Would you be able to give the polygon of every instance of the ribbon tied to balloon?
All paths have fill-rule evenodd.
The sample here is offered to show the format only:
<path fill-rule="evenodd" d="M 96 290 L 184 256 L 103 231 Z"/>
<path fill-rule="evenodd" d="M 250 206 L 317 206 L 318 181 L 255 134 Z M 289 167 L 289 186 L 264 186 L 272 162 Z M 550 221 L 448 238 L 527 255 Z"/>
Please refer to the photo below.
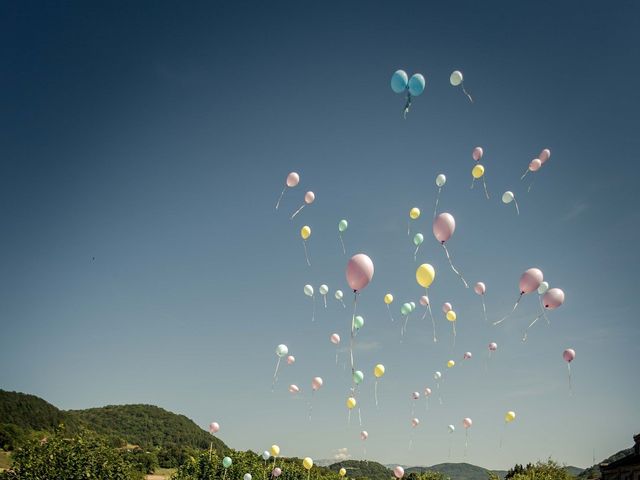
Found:
<path fill-rule="evenodd" d="M 298 185 L 300 179 L 298 173 L 294 172 L 290 172 L 286 177 L 285 186 L 280 195 L 276 204 L 275 209 L 278 210 L 280 203 L 287 188 L 292 188 Z"/>
<path fill-rule="evenodd" d="M 493 323 L 493 325 L 497 325 L 505 321 L 508 317 L 514 313 L 520 302 L 523 296 L 532 292 L 537 291 L 544 278 L 543 272 L 537 268 L 533 267 L 526 270 L 521 276 L 519 282 L 519 286 L 520 294 L 511 311 L 501 319 Z"/>
<path fill-rule="evenodd" d="M 467 97 L 471 103 L 473 103 L 473 99 L 469 93 L 466 90 L 464 86 L 464 80 L 462 72 L 458 70 L 456 70 L 451 73 L 450 78 L 450 84 L 455 87 L 460 86 L 463 92 Z"/>
<path fill-rule="evenodd" d="M 351 322 L 350 349 L 351 373 L 353 374 L 355 370 L 354 366 L 353 349 L 354 339 L 356 331 L 356 323 L 357 301 L 359 292 L 365 288 L 369 284 L 373 277 L 374 273 L 374 265 L 371 259 L 365 254 L 359 253 L 351 257 L 347 264 L 345 275 L 346 275 L 347 282 L 354 293 L 354 297 L 353 310 Z"/>
<path fill-rule="evenodd" d="M 460 271 L 454 266 L 448 250 L 445 243 L 450 239 L 455 231 L 456 225 L 454 217 L 450 213 L 444 212 L 438 215 L 437 215 L 433 222 L 433 232 L 434 236 L 444 249 L 446 256 L 452 270 L 461 280 L 466 288 L 469 288 L 467 283 Z"/>

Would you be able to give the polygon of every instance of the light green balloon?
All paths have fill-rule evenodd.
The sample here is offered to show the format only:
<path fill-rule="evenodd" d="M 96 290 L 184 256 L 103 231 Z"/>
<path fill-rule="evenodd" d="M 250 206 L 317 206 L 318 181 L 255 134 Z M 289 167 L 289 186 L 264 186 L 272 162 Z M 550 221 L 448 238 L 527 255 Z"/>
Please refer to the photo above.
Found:
<path fill-rule="evenodd" d="M 338 228 L 339 231 L 342 232 L 346 231 L 348 227 L 348 221 L 345 219 L 343 219 L 339 221 Z"/>
<path fill-rule="evenodd" d="M 277 346 L 276 351 L 276 355 L 279 357 L 283 357 L 288 354 L 288 348 L 286 345 L 282 344 L 281 344 Z"/>
<path fill-rule="evenodd" d="M 358 315 L 359 316 L 355 316 L 354 321 L 354 328 L 356 329 L 360 329 L 363 327 L 364 323 L 364 319 L 362 316 Z"/>
<path fill-rule="evenodd" d="M 414 236 L 413 241 L 414 245 L 418 246 L 422 244 L 424 240 L 424 238 L 422 234 L 420 233 L 418 233 Z"/>
<path fill-rule="evenodd" d="M 446 176 L 443 174 L 439 174 L 436 178 L 436 184 L 438 187 L 442 187 L 445 185 L 446 181 Z"/>
<path fill-rule="evenodd" d="M 353 375 L 353 379 L 355 384 L 359 384 L 363 382 L 364 378 L 364 375 L 362 371 L 356 370 Z"/>
<path fill-rule="evenodd" d="M 400 311 L 402 315 L 407 315 L 412 312 L 411 308 L 411 305 L 408 303 L 404 303 L 401 307 Z"/>
<path fill-rule="evenodd" d="M 229 457 L 224 457 L 222 461 L 222 464 L 224 468 L 229 468 L 232 464 L 232 459 Z"/>
<path fill-rule="evenodd" d="M 314 290 L 312 286 L 308 284 L 304 286 L 304 294 L 310 297 L 313 296 L 314 292 Z"/>

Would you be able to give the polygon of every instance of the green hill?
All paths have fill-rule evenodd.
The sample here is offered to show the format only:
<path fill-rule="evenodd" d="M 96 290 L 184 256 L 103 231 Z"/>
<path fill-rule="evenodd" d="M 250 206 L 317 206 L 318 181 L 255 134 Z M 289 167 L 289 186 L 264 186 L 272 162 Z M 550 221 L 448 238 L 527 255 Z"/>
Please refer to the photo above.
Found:
<path fill-rule="evenodd" d="M 345 468 L 347 471 L 347 477 L 356 479 L 365 477 L 371 480 L 389 480 L 393 475 L 391 471 L 382 464 L 372 461 L 348 460 L 333 464 L 328 467 L 331 471 L 338 472 L 341 468 Z"/>
<path fill-rule="evenodd" d="M 14 425 L 24 430 L 51 431 L 63 423 L 69 428 L 73 429 L 79 426 L 77 420 L 66 412 L 60 410 L 44 400 L 36 396 L 17 392 L 11 392 L 0 389 L 0 424 L 9 424 Z"/>
<path fill-rule="evenodd" d="M 599 464 L 596 464 L 582 471 L 577 477 L 579 480 L 600 479 L 601 475 Z M 626 449 L 622 450 L 614 454 L 601 462 L 599 463 L 610 463 L 618 460 L 629 455 L 633 454 L 634 450 L 633 447 Z"/>
<path fill-rule="evenodd" d="M 429 471 L 439 472 L 450 478 L 452 480 L 488 480 L 490 471 L 484 468 L 466 463 L 443 463 L 427 467 L 412 467 L 405 469 L 406 473 L 416 472 L 419 473 Z"/>

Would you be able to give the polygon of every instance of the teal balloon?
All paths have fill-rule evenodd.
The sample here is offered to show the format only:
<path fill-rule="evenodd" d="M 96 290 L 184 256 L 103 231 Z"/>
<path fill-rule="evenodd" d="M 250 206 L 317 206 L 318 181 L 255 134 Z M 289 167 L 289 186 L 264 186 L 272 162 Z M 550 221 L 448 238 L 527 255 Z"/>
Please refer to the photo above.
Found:
<path fill-rule="evenodd" d="M 338 230 L 341 232 L 343 232 L 347 230 L 348 226 L 348 221 L 345 219 L 341 219 L 338 225 Z"/>
<path fill-rule="evenodd" d="M 364 378 L 364 375 L 362 371 L 356 370 L 353 375 L 353 379 L 355 384 L 359 384 L 363 382 Z"/>
<path fill-rule="evenodd" d="M 224 457 L 222 461 L 222 464 L 224 468 L 229 468 L 232 464 L 232 459 L 229 457 Z"/>
<path fill-rule="evenodd" d="M 391 82 L 391 86 L 392 90 L 396 93 L 400 93 L 404 92 L 407 88 L 408 82 L 408 76 L 406 72 L 402 70 L 398 70 L 392 75 Z"/>
<path fill-rule="evenodd" d="M 423 93 L 426 83 L 424 76 L 418 73 L 419 74 L 415 74 L 409 79 L 408 84 L 409 91 L 412 96 L 418 96 Z"/>
<path fill-rule="evenodd" d="M 412 312 L 411 306 L 409 303 L 405 303 L 401 306 L 400 313 L 401 311 L 401 315 L 407 315 Z"/>
<path fill-rule="evenodd" d="M 363 327 L 364 323 L 364 319 L 363 317 L 358 315 L 359 316 L 355 316 L 354 321 L 354 328 L 356 329 L 360 329 Z"/>
<path fill-rule="evenodd" d="M 422 234 L 420 233 L 418 233 L 414 236 L 413 241 L 414 245 L 418 246 L 422 244 L 424 240 L 424 238 Z"/>

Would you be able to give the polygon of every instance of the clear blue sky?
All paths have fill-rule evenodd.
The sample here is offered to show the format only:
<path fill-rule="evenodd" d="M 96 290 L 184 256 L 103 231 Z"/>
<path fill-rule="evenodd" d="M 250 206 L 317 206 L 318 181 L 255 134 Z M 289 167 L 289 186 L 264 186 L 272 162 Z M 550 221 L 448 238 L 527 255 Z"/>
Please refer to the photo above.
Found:
<path fill-rule="evenodd" d="M 336 225 L 341 217 L 351 222 L 345 237 L 348 253 L 367 252 L 376 264 L 375 278 L 360 298 L 366 324 L 357 340 L 356 362 L 367 376 L 359 394 L 368 456 L 384 463 L 425 464 L 463 460 L 495 469 L 549 457 L 582 467 L 630 445 L 640 426 L 638 367 L 639 343 L 637 277 L 640 216 L 637 211 L 640 6 L 637 2 L 385 2 L 143 2 L 5 2 L 0 9 L 0 333 L 0 388 L 37 394 L 63 409 L 148 402 L 188 416 L 204 427 L 214 419 L 222 425 L 219 436 L 233 448 L 260 450 L 278 442 L 283 454 L 329 458 L 343 447 L 356 459 L 363 455 L 357 420 L 347 427 L 348 372 L 335 365 L 329 335 L 336 331 L 346 338 L 350 315 L 332 298 L 311 324 L 311 304 L 301 291 L 305 283 L 347 290 Z M 490 320 L 504 315 L 516 299 L 519 274 L 531 265 L 540 267 L 551 284 L 565 289 L 566 303 L 533 329 L 526 344 L 520 341 L 525 323 L 537 314 L 537 299 L 526 296 L 514 318 L 498 329 L 483 323 L 480 299 L 458 283 L 431 233 L 435 175 L 442 172 L 449 177 L 439 205 L 457 218 L 457 229 L 448 246 L 469 282 L 485 281 Z M 402 345 L 398 323 L 391 324 L 381 298 L 388 291 L 395 293 L 394 315 L 402 302 L 419 299 L 411 244 L 406 234 L 407 212 L 415 205 L 425 212 L 414 228 L 426 234 L 419 259 L 434 264 L 438 275 L 431 292 L 441 342 L 431 343 L 431 325 L 414 314 Z M 389 90 L 390 75 L 398 68 L 425 74 L 428 88 L 402 120 L 403 98 Z M 428 413 L 422 400 L 416 408 L 421 422 L 409 451 L 411 392 L 431 385 L 434 370 L 443 370 L 442 406 L 433 398 Z M 470 190 L 471 149 L 482 144 L 491 201 L 477 188 Z M 307 421 L 305 401 L 291 399 L 285 387 L 296 382 L 307 395 L 312 376 L 326 380 L 314 400 L 312 421 Z M 544 146 L 553 150 L 530 192 L 518 177 Z M 286 343 L 298 362 L 282 369 L 275 393 L 269 392 L 277 343 Z M 451 351 L 450 330 L 438 306 L 451 300 L 458 315 L 457 349 Z M 279 213 L 273 208 L 288 171 L 300 171 L 301 185 L 286 194 Z M 562 350 L 570 346 L 578 352 L 573 366 L 574 396 L 569 396 Z M 474 105 L 447 82 L 453 69 L 463 70 Z M 376 411 L 370 371 L 377 362 L 387 366 Z M 316 192 L 316 202 L 291 222 L 288 218 L 308 188 Z M 304 223 L 313 227 L 308 269 L 298 231 Z M 498 200 L 506 189 L 516 192 L 522 215 Z M 466 460 L 461 419 L 468 416 L 474 420 Z M 505 411 L 519 414 L 498 446 Z M 500 349 L 485 370 L 486 344 L 496 340 Z M 457 425 L 449 459 L 447 424 Z M 461 364 L 465 350 L 474 352 L 474 360 Z M 449 357 L 459 364 L 444 373 Z"/>

